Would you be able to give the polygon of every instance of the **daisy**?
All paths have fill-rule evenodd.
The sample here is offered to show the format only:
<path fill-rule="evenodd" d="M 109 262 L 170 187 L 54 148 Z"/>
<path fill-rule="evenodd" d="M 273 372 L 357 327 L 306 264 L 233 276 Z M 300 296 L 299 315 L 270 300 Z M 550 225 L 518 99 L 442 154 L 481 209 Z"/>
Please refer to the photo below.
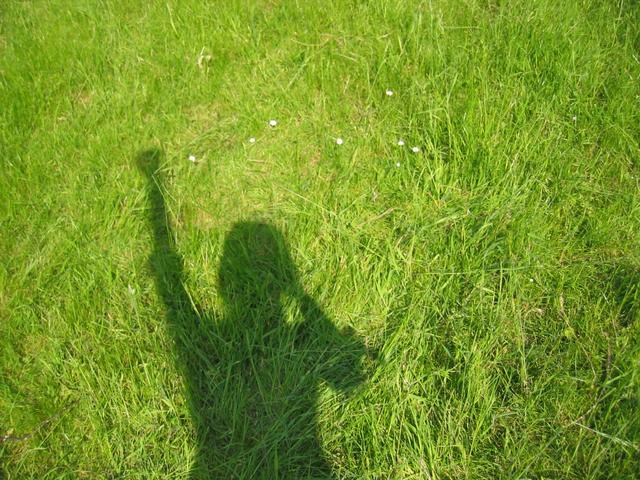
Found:
<path fill-rule="evenodd" d="M 196 156 L 192 154 L 190 156 L 189 154 L 188 160 L 194 163 L 197 161 Z"/>
<path fill-rule="evenodd" d="M 411 148 L 412 152 L 414 153 L 418 153 L 420 152 L 420 148 L 417 146 L 415 146 Z"/>
<path fill-rule="evenodd" d="M 269 124 L 271 127 L 275 127 L 276 126 L 278 122 L 274 119 L 270 120 L 269 119 Z"/>
<path fill-rule="evenodd" d="M 387 88 L 386 92 L 385 92 L 388 97 L 389 95 L 389 97 L 394 95 L 394 92 L 392 90 L 388 89 Z"/>
<path fill-rule="evenodd" d="M 405 144 L 404 140 L 400 139 L 397 141 L 397 145 L 400 146 L 404 146 Z"/>
<path fill-rule="evenodd" d="M 342 145 L 344 142 L 342 138 L 337 138 L 336 140 L 336 144 L 338 145 Z"/>
<path fill-rule="evenodd" d="M 250 142 L 248 143 L 254 143 L 256 142 L 256 138 L 254 137 L 250 137 L 248 141 Z"/>

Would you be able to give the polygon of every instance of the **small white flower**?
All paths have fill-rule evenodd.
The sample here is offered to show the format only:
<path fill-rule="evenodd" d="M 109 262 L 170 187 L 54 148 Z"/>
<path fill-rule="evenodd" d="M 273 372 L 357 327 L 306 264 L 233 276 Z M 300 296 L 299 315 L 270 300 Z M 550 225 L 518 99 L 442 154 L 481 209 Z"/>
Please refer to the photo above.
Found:
<path fill-rule="evenodd" d="M 414 153 L 418 153 L 420 152 L 420 148 L 417 146 L 415 146 L 411 148 L 412 152 Z"/>
<path fill-rule="evenodd" d="M 271 127 L 275 127 L 276 126 L 278 122 L 274 119 L 270 120 L 269 119 L 269 124 Z"/>
<path fill-rule="evenodd" d="M 533 277 L 532 279 L 531 277 L 529 280 L 530 283 L 533 283 L 534 281 Z"/>
<path fill-rule="evenodd" d="M 397 145 L 400 146 L 404 146 L 405 144 L 404 140 L 400 139 L 397 141 Z"/>
<path fill-rule="evenodd" d="M 386 93 L 387 96 L 393 96 L 394 94 L 394 92 L 392 90 L 388 89 L 387 89 L 385 93 Z"/>
<path fill-rule="evenodd" d="M 188 160 L 194 163 L 197 161 L 196 156 L 192 154 L 190 156 L 189 154 Z"/>
<path fill-rule="evenodd" d="M 248 141 L 250 142 L 248 143 L 254 143 L 256 142 L 256 138 L 254 137 L 250 137 Z"/>
<path fill-rule="evenodd" d="M 399 168 L 401 164 L 402 163 L 398 162 L 396 163 L 396 167 L 398 167 Z"/>
<path fill-rule="evenodd" d="M 336 144 L 338 145 L 342 145 L 344 142 L 342 138 L 337 138 L 336 140 Z"/>
<path fill-rule="evenodd" d="M 577 117 L 578 116 L 574 115 L 573 114 L 572 119 L 575 123 L 577 121 Z"/>

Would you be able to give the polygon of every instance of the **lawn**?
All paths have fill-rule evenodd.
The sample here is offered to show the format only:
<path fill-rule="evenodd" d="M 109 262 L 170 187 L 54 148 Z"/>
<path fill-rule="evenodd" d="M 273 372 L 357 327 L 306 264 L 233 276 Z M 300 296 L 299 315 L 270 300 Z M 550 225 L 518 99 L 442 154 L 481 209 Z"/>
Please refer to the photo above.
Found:
<path fill-rule="evenodd" d="M 306 479 L 621 479 L 640 478 L 640 4 L 634 0 L 329 0 L 125 1 L 103 0 L 13 0 L 0 5 L 0 479 Z"/>

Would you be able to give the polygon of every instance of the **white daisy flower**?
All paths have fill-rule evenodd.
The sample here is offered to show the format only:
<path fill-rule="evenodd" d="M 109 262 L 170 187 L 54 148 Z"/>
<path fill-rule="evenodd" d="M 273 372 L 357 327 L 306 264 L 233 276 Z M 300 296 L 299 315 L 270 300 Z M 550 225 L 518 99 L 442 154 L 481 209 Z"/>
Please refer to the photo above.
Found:
<path fill-rule="evenodd" d="M 388 89 L 387 89 L 385 93 L 386 93 L 387 96 L 393 96 L 394 94 L 394 92 L 392 90 Z"/>
<path fill-rule="evenodd" d="M 188 160 L 194 163 L 197 161 L 196 156 L 192 154 L 190 156 L 189 154 Z"/>
<path fill-rule="evenodd" d="M 269 119 L 269 124 L 271 127 L 275 127 L 276 126 L 278 122 L 274 119 L 270 120 Z"/>
<path fill-rule="evenodd" d="M 418 153 L 420 152 L 420 148 L 417 146 L 415 146 L 411 148 L 412 152 L 414 153 Z"/>
<path fill-rule="evenodd" d="M 342 138 L 337 138 L 336 140 L 336 144 L 338 145 L 342 145 L 344 142 Z"/>
<path fill-rule="evenodd" d="M 396 163 L 396 167 L 398 167 L 399 168 L 401 164 L 402 163 L 398 162 Z"/>
<path fill-rule="evenodd" d="M 256 138 L 255 137 L 251 137 L 248 139 L 249 143 L 254 143 L 256 142 Z"/>
<path fill-rule="evenodd" d="M 405 144 L 404 140 L 400 139 L 397 141 L 397 145 L 400 146 L 404 146 Z"/>

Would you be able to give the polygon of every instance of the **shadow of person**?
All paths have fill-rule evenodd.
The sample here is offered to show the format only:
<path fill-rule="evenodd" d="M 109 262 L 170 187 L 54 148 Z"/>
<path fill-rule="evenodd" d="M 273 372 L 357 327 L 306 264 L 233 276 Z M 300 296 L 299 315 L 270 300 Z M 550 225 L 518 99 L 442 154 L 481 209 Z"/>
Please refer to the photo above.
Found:
<path fill-rule="evenodd" d="M 269 224 L 258 222 L 240 222 L 232 227 L 225 240 L 218 275 L 218 287 L 224 306 L 222 315 L 202 312 L 194 304 L 184 286 L 186 278 L 183 262 L 177 251 L 162 192 L 161 151 L 151 150 L 141 154 L 137 161 L 148 182 L 149 217 L 155 246 L 150 260 L 157 290 L 165 306 L 168 329 L 173 339 L 179 366 L 185 380 L 191 417 L 196 430 L 198 451 L 191 470 L 191 478 L 254 478 L 279 479 L 332 478 L 332 468 L 322 449 L 318 435 L 318 388 L 324 382 L 335 390 L 347 392 L 360 383 L 363 377 L 361 364 L 365 351 L 362 343 L 350 331 L 339 331 L 310 296 L 305 293 L 281 233 Z"/>

